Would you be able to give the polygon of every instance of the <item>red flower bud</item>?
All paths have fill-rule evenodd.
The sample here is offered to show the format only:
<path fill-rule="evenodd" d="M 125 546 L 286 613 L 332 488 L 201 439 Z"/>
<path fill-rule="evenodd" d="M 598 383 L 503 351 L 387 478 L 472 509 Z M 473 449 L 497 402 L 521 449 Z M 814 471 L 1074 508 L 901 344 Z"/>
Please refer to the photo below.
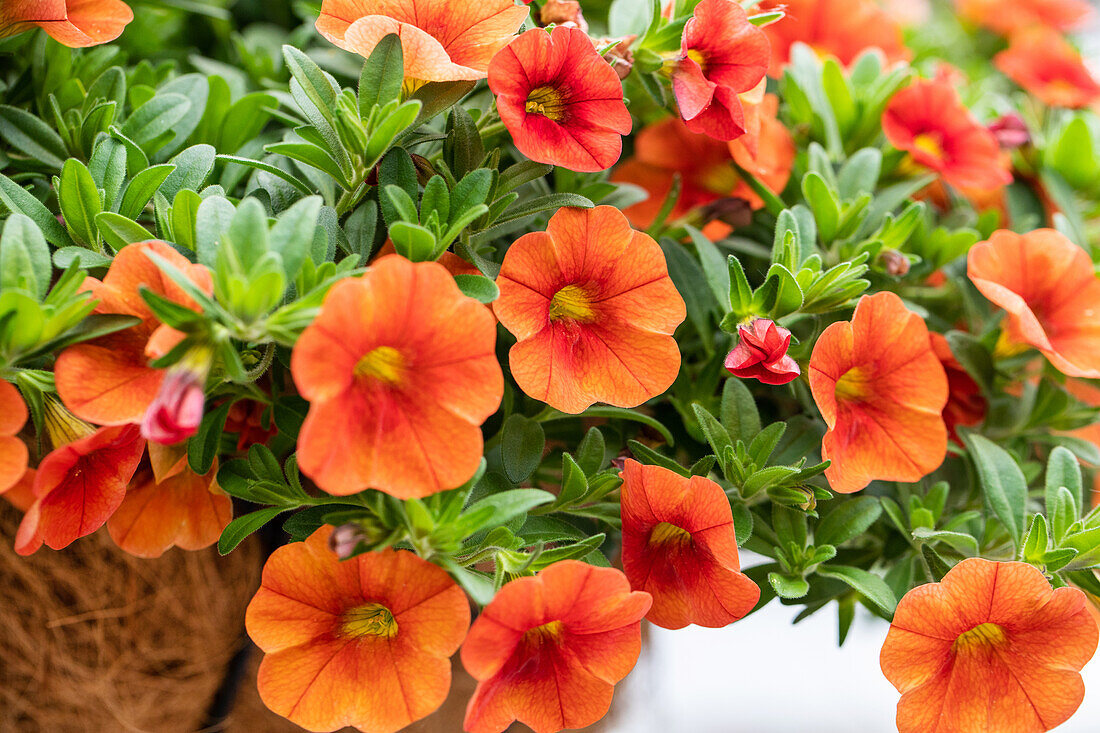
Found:
<path fill-rule="evenodd" d="M 777 385 L 786 384 L 799 376 L 800 369 L 796 361 L 786 354 L 792 337 L 790 331 L 777 325 L 769 319 L 756 319 L 750 323 L 739 326 L 738 331 L 740 342 L 728 355 L 725 361 L 725 367 L 734 375 L 741 378 L 754 378 L 766 384 Z"/>
<path fill-rule="evenodd" d="M 1026 123 L 1018 113 L 1008 113 L 988 125 L 988 129 L 992 132 L 1002 149 L 1011 149 L 1020 147 L 1030 142 L 1030 134 Z"/>
<path fill-rule="evenodd" d="M 187 439 L 196 433 L 202 420 L 205 400 L 204 389 L 205 376 L 188 369 L 172 369 L 166 376 L 156 397 L 145 413 L 141 425 L 141 433 L 148 440 L 165 445 L 175 444 Z"/>

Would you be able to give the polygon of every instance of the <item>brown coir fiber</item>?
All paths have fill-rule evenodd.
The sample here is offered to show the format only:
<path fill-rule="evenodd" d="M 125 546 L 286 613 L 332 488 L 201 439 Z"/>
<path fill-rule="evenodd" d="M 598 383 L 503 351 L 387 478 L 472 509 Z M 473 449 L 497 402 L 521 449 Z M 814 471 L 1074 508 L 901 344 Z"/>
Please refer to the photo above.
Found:
<path fill-rule="evenodd" d="M 58 553 L 45 547 L 29 558 L 18 557 L 11 547 L 22 514 L 0 499 L 0 731 L 16 733 L 95 733 L 104 732 L 193 733 L 199 730 L 215 692 L 222 683 L 227 663 L 242 642 L 243 611 L 260 581 L 259 545 L 247 542 L 229 556 L 220 559 L 213 548 L 199 552 L 172 550 L 157 560 L 135 559 L 118 549 L 103 529 Z"/>

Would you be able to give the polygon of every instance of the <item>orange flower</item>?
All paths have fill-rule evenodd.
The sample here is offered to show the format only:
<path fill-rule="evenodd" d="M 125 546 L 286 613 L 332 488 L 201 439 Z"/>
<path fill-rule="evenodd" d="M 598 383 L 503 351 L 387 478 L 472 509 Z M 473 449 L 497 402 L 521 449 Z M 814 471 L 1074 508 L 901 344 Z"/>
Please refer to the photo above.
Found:
<path fill-rule="evenodd" d="M 300 468 L 326 492 L 344 496 L 372 487 L 401 498 L 420 497 L 461 485 L 473 475 L 480 462 L 484 443 L 479 425 L 498 408 L 503 392 L 503 377 L 494 350 L 496 333 L 493 316 L 480 303 L 462 294 L 446 269 L 436 262 L 413 263 L 395 254 L 375 260 L 364 277 L 342 280 L 329 291 L 317 319 L 306 328 L 292 352 L 291 371 L 300 394 L 312 403 L 297 442 Z"/>
<path fill-rule="evenodd" d="M 1096 651 L 1098 633 L 1084 593 L 1074 587 L 1052 588 L 1039 570 L 1022 562 L 991 562 L 977 557 L 961 561 L 938 583 L 923 584 L 907 593 L 898 606 L 880 656 L 881 671 L 902 694 L 897 713 L 899 733 L 1009 731 L 1016 733 L 1039 733 L 1055 727 L 1068 719 L 1082 702 L 1084 688 L 1079 671 Z"/>
<path fill-rule="evenodd" d="M 29 467 L 18 481 L 5 492 L 0 492 L 0 496 L 22 512 L 28 511 L 34 502 L 33 484 L 36 471 Z"/>
<path fill-rule="evenodd" d="M 62 549 L 77 539 L 90 534 L 102 526 L 121 504 L 125 496 L 127 486 L 134 474 L 144 452 L 145 443 L 136 424 L 100 428 L 52 451 L 41 462 L 34 476 L 33 490 L 35 501 L 24 517 L 16 535 L 15 548 L 20 555 L 29 555 L 45 544 L 53 549 Z"/>
<path fill-rule="evenodd" d="M 820 336 L 810 357 L 809 378 L 813 397 L 828 427 L 822 443 L 822 459 L 833 461 L 825 474 L 835 492 L 850 493 L 864 488 L 872 480 L 916 481 L 939 467 L 946 454 L 947 430 L 941 413 L 948 399 L 948 384 L 944 369 L 933 351 L 927 328 L 920 316 L 906 309 L 900 298 L 889 291 L 861 298 L 850 322 L 834 322 Z"/>
<path fill-rule="evenodd" d="M 198 311 L 198 305 L 147 256 L 155 252 L 188 276 L 195 285 L 208 294 L 213 288 L 210 273 L 206 267 L 191 263 L 166 243 L 157 241 L 130 244 L 119 251 L 102 282 L 87 277 L 84 286 L 100 301 L 93 312 L 137 316 L 143 321 L 134 327 L 64 349 L 56 361 L 55 376 L 58 393 L 65 405 L 80 418 L 100 425 L 121 425 L 141 421 L 146 410 L 156 397 L 164 380 L 165 370 L 149 367 L 149 360 L 163 355 L 183 337 L 181 333 L 159 322 L 139 294 L 142 287 L 183 306 Z"/>
<path fill-rule="evenodd" d="M 397 34 L 400 38 L 403 54 L 405 78 L 421 81 L 444 81 L 485 79 L 490 58 L 505 45 L 527 17 L 528 11 L 511 0 L 399 0 L 323 0 L 316 28 L 327 39 L 338 46 L 366 57 L 386 35 Z"/>
<path fill-rule="evenodd" d="M 918 79 L 894 95 L 884 111 L 882 122 L 887 139 L 893 146 L 910 154 L 916 163 L 939 173 L 947 184 L 964 189 L 994 190 L 1011 182 L 1010 162 L 1003 153 L 993 133 L 974 119 L 962 103 L 950 81 L 942 77 L 930 80 Z"/>
<path fill-rule="evenodd" d="M 753 209 L 763 208 L 763 202 L 740 177 L 730 164 L 732 159 L 755 175 L 773 190 L 780 191 L 787 185 L 796 153 L 791 133 L 776 119 L 778 97 L 767 94 L 759 104 L 747 103 L 744 96 L 747 133 L 727 144 L 701 134 L 692 133 L 680 119 L 671 117 L 643 128 L 635 138 L 634 156 L 616 168 L 610 179 L 639 185 L 649 193 L 649 198 L 624 210 L 633 225 L 644 229 L 652 224 L 672 188 L 674 176 L 679 174 L 681 182 L 680 196 L 668 217 L 673 221 L 696 208 L 725 197 L 735 197 L 747 200 Z M 714 240 L 729 234 L 730 227 L 720 222 L 711 222 L 703 231 Z"/>
<path fill-rule="evenodd" d="M 470 733 L 500 733 L 517 719 L 539 733 L 551 733 L 566 728 L 583 728 L 600 720 L 610 707 L 614 685 L 632 670 L 641 651 L 640 622 L 651 605 L 649 594 L 631 590 L 626 577 L 617 569 L 593 567 L 572 559 L 553 564 L 534 576 L 516 579 L 505 585 L 476 619 L 460 652 L 466 669 L 479 683 L 468 705 L 464 727 Z"/>
<path fill-rule="evenodd" d="M 277 548 L 264 567 L 261 586 L 247 608 L 246 621 L 247 633 L 265 654 L 258 672 L 258 690 L 265 704 L 275 712 L 311 731 L 331 731 L 350 725 L 366 733 L 392 733 L 435 711 L 446 698 L 451 682 L 450 656 L 458 649 L 469 626 L 470 610 L 464 593 L 443 570 L 408 551 L 388 549 L 340 561 L 327 544 L 332 527 L 323 526 L 303 542 Z"/>
<path fill-rule="evenodd" d="M 497 97 L 497 110 L 520 152 L 532 160 L 561 166 L 571 170 L 591 172 L 605 170 L 619 160 L 622 146 L 621 136 L 631 131 L 632 121 L 624 102 L 621 82 L 614 70 L 595 49 L 591 39 L 579 29 L 557 25 L 550 34 L 541 29 L 531 29 L 517 38 L 493 58 L 489 68 L 489 87 Z"/>
<path fill-rule="evenodd" d="M 947 377 L 949 397 L 942 414 L 950 439 L 961 446 L 962 444 L 957 432 L 959 426 L 973 426 L 982 422 L 986 416 L 988 404 L 979 386 L 955 358 L 947 340 L 942 334 L 930 332 L 932 349 L 945 371 Z"/>
<path fill-rule="evenodd" d="M 701 0 L 683 29 L 681 53 L 672 72 L 672 86 L 680 113 L 688 129 L 724 141 L 734 140 L 746 132 L 745 117 L 738 95 L 751 90 L 763 80 L 767 70 L 769 47 L 765 33 L 751 23 L 741 5 L 730 0 Z"/>
<path fill-rule="evenodd" d="M 730 503 L 720 485 L 702 476 L 683 477 L 665 468 L 627 460 L 622 474 L 624 482 L 621 490 L 623 547 L 622 554 L 624 571 L 633 588 L 651 593 L 654 602 L 646 618 L 660 627 L 676 629 L 692 624 L 709 627 L 723 627 L 745 616 L 759 601 L 760 588 L 741 572 Z"/>
<path fill-rule="evenodd" d="M 497 282 L 501 295 L 493 304 L 498 319 L 518 340 L 509 355 L 512 376 L 526 394 L 564 412 L 579 413 L 597 401 L 632 408 L 665 391 L 677 377 L 681 358 L 672 332 L 687 317 L 684 302 L 669 277 L 663 253 L 651 237 L 631 229 L 625 216 L 614 207 L 600 206 L 592 209 L 562 208 L 550 218 L 546 232 L 526 233 L 507 250 Z"/>
<path fill-rule="evenodd" d="M 1049 29 L 1038 29 L 1028 32 L 1022 32 L 1013 35 L 1008 49 L 997 54 L 993 60 L 997 68 L 1023 88 L 1049 106 L 1072 108 L 1085 108 L 1100 99 L 1100 85 L 1085 65 L 1080 53 L 1057 32 Z"/>
<path fill-rule="evenodd" d="M 1087 253 L 1054 229 L 1039 229 L 1023 235 L 1000 229 L 987 240 L 972 247 L 968 255 L 968 276 L 980 292 L 993 303 L 1007 312 L 1006 334 L 1012 341 L 1029 345 L 1041 351 L 1056 368 L 1068 376 L 1100 379 L 1100 282 L 1095 275 L 1092 262 Z"/>
<path fill-rule="evenodd" d="M 1087 0 L 956 0 L 956 6 L 960 16 L 1005 35 L 1021 30 L 1041 26 L 1060 31 L 1068 31 L 1080 27 L 1090 18 L 1092 11 Z"/>
<path fill-rule="evenodd" d="M 18 390 L 10 383 L 0 379 L 0 494 L 13 487 L 27 471 L 28 451 L 26 445 L 18 436 L 28 417 L 28 411 Z"/>
<path fill-rule="evenodd" d="M 911 56 L 904 43 L 902 31 L 898 23 L 873 0 L 766 0 L 758 7 L 762 10 L 785 8 L 786 14 L 781 20 L 763 28 L 771 43 L 771 62 L 768 73 L 775 78 L 780 77 L 788 61 L 791 47 L 796 42 L 807 44 L 820 54 L 834 56 L 843 64 L 848 65 L 869 48 L 878 48 L 889 62 L 905 61 Z"/>
<path fill-rule="evenodd" d="M 122 503 L 108 521 L 108 531 L 117 545 L 130 554 L 141 557 L 158 557 L 174 545 L 186 550 L 197 550 L 215 544 L 233 515 L 232 499 L 219 488 L 216 479 L 218 465 L 216 460 L 205 477 L 194 473 L 187 464 L 187 455 L 182 446 L 169 447 L 149 442 L 149 449 L 152 469 L 140 471 L 131 482 Z"/>
<path fill-rule="evenodd" d="M 128 5 L 120 0 L 5 0 L 0 6 L 0 39 L 38 26 L 61 44 L 73 48 L 87 47 L 106 43 L 116 39 L 133 19 L 133 14 Z"/>

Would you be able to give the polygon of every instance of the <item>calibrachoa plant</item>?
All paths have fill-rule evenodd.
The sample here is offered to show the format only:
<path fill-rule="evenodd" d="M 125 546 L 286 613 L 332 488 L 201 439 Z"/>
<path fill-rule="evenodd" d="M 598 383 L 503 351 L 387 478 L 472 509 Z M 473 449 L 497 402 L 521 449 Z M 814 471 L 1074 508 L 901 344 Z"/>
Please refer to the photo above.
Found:
<path fill-rule="evenodd" d="M 0 492 L 26 513 L 11 543 L 20 554 L 60 550 L 103 527 L 122 550 L 144 558 L 216 545 L 224 555 L 262 527 L 277 544 L 246 616 L 247 633 L 264 653 L 257 684 L 267 706 L 308 730 L 391 733 L 433 713 L 450 693 L 453 656 L 477 682 L 462 725 L 469 733 L 500 733 L 517 720 L 540 733 L 595 724 L 643 652 L 642 620 L 664 628 L 725 627 L 771 604 L 798 607 L 799 619 L 835 606 L 842 644 L 858 610 L 883 620 L 882 674 L 899 690 L 898 731 L 960 733 L 1048 731 L 1070 718 L 1085 696 L 1080 671 L 1096 651 L 1100 593 L 1100 317 L 1100 88 L 1072 36 L 1093 14 L 1084 0 L 958 0 L 954 2 L 660 0 L 325 0 L 318 2 L 3 0 L 0 12 Z"/>

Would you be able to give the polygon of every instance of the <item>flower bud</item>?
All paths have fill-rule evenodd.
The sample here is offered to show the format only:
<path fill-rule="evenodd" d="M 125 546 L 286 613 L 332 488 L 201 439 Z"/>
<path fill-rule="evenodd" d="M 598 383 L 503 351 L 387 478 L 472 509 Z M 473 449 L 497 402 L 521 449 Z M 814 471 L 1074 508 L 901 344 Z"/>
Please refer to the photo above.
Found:
<path fill-rule="evenodd" d="M 356 523 L 352 522 L 335 527 L 329 537 L 328 543 L 331 550 L 342 560 L 352 556 L 360 543 L 366 542 L 368 538 L 362 526 Z"/>
<path fill-rule="evenodd" d="M 156 398 L 145 412 L 141 425 L 141 433 L 147 440 L 164 445 L 172 445 L 187 439 L 197 432 L 203 416 L 205 400 L 204 388 L 205 376 L 186 368 L 173 368 L 168 371 Z"/>
<path fill-rule="evenodd" d="M 1007 113 L 989 125 L 988 128 L 1003 149 L 1011 149 L 1023 146 L 1030 142 L 1030 134 L 1026 124 L 1022 117 L 1016 113 Z"/>
<path fill-rule="evenodd" d="M 760 319 L 738 326 L 739 343 L 728 355 L 725 361 L 725 367 L 735 376 L 742 378 L 754 378 L 766 384 L 779 385 L 788 383 L 800 375 L 800 369 L 796 361 L 786 353 L 792 337 L 790 331 L 777 325 L 769 319 Z"/>
<path fill-rule="evenodd" d="M 896 250 L 884 250 L 879 256 L 879 264 L 884 272 L 889 275 L 895 277 L 903 277 L 908 274 L 911 266 L 910 260 L 903 254 Z"/>
<path fill-rule="evenodd" d="M 539 15 L 540 25 L 545 26 L 552 24 L 567 25 L 578 28 L 587 34 L 588 25 L 583 16 L 580 4 L 577 0 L 546 0 L 541 9 Z"/>
<path fill-rule="evenodd" d="M 703 206 L 700 210 L 704 225 L 713 221 L 719 221 L 728 225 L 734 229 L 751 225 L 753 213 L 751 205 L 746 199 L 735 197 L 723 197 L 715 200 Z"/>
<path fill-rule="evenodd" d="M 603 55 L 621 80 L 625 79 L 631 72 L 634 66 L 634 56 L 630 46 L 638 36 L 632 34 L 621 38 L 603 38 L 596 42 L 597 49 L 601 50 L 614 43 Z"/>

